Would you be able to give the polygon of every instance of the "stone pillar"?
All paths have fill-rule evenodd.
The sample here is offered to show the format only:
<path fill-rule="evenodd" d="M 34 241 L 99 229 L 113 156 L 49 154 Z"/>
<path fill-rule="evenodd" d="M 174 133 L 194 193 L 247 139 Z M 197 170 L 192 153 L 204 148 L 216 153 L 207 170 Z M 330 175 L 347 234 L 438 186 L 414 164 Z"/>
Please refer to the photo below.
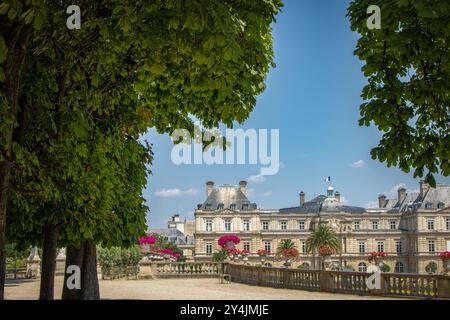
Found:
<path fill-rule="evenodd" d="M 65 273 L 65 267 L 66 255 L 65 253 L 66 249 L 64 248 L 60 248 L 57 254 L 56 260 L 55 275 L 64 275 Z"/>

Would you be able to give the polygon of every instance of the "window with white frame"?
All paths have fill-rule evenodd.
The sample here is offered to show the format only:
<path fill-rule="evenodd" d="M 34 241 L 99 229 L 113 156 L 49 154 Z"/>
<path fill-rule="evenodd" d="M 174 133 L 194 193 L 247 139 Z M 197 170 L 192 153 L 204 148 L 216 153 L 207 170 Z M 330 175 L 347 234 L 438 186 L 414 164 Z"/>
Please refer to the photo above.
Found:
<path fill-rule="evenodd" d="M 376 220 L 373 220 L 372 223 L 372 229 L 374 230 L 378 230 L 379 224 L 380 223 Z"/>
<path fill-rule="evenodd" d="M 205 222 L 206 231 L 210 232 L 211 230 L 212 232 L 212 221 L 211 219 L 207 219 Z"/>
<path fill-rule="evenodd" d="M 361 272 L 367 272 L 367 267 L 366 263 L 362 262 L 361 261 L 358 265 L 358 271 Z"/>
<path fill-rule="evenodd" d="M 427 230 L 434 230 L 435 226 L 435 222 L 434 218 L 427 218 Z"/>
<path fill-rule="evenodd" d="M 378 241 L 377 244 L 377 251 L 380 252 L 384 252 L 384 241 Z"/>
<path fill-rule="evenodd" d="M 353 226 L 354 230 L 360 230 L 360 222 L 361 221 L 357 220 L 353 222 Z"/>
<path fill-rule="evenodd" d="M 359 253 L 365 253 L 366 251 L 366 245 L 365 241 L 359 241 Z"/>
<path fill-rule="evenodd" d="M 298 222 L 299 230 L 305 230 L 305 220 L 299 220 Z"/>
<path fill-rule="evenodd" d="M 269 241 L 265 241 L 264 244 L 264 250 L 270 253 L 271 251 L 271 242 Z"/>
<path fill-rule="evenodd" d="M 301 252 L 304 254 L 308 253 L 307 252 L 307 248 L 306 241 L 301 241 Z"/>
<path fill-rule="evenodd" d="M 250 229 L 250 220 L 246 219 L 244 220 L 243 221 L 243 230 L 245 231 L 249 231 Z"/>
<path fill-rule="evenodd" d="M 449 230 L 450 230 L 450 218 L 446 218 L 446 229 Z"/>
<path fill-rule="evenodd" d="M 208 255 L 212 255 L 212 244 L 211 242 L 207 242 L 206 245 L 206 254 Z"/>
<path fill-rule="evenodd" d="M 393 230 L 397 229 L 397 222 L 395 220 L 391 220 L 390 223 L 390 229 Z"/>
<path fill-rule="evenodd" d="M 402 253 L 403 249 L 402 242 L 401 240 L 397 240 L 396 243 L 396 252 L 398 253 Z"/>
<path fill-rule="evenodd" d="M 397 262 L 395 265 L 395 272 L 398 273 L 403 273 L 404 271 L 404 264 L 401 262 Z"/>
<path fill-rule="evenodd" d="M 243 250 L 248 251 L 250 251 L 250 242 L 248 241 L 244 241 L 243 244 Z"/>
<path fill-rule="evenodd" d="M 262 221 L 262 230 L 268 230 L 269 228 L 269 222 L 267 221 Z"/>
<path fill-rule="evenodd" d="M 224 227 L 225 231 L 231 231 L 231 220 L 229 219 L 225 219 L 224 222 Z"/>
<path fill-rule="evenodd" d="M 439 202 L 437 206 L 438 209 L 443 209 L 445 206 L 445 204 L 441 202 Z"/>
<path fill-rule="evenodd" d="M 283 230 L 287 230 L 287 221 L 280 221 L 280 229 Z"/>
<path fill-rule="evenodd" d="M 430 253 L 434 253 L 436 252 L 435 241 L 436 240 L 428 240 L 428 252 Z"/>
<path fill-rule="evenodd" d="M 432 203 L 426 203 L 425 206 L 426 209 L 432 209 Z"/>

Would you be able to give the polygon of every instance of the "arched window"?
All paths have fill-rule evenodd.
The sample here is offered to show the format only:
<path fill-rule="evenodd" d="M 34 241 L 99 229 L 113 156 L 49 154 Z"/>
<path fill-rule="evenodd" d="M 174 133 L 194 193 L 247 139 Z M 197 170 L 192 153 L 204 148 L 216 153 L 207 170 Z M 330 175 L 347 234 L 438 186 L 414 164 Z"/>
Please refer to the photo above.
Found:
<path fill-rule="evenodd" d="M 445 206 L 445 204 L 441 202 L 439 202 L 437 206 L 438 209 L 443 209 Z"/>
<path fill-rule="evenodd" d="M 404 271 L 404 264 L 401 262 L 397 262 L 395 265 L 395 272 L 398 273 L 403 273 Z"/>
<path fill-rule="evenodd" d="M 361 272 L 367 272 L 367 267 L 366 263 L 362 262 L 358 264 L 358 271 Z"/>

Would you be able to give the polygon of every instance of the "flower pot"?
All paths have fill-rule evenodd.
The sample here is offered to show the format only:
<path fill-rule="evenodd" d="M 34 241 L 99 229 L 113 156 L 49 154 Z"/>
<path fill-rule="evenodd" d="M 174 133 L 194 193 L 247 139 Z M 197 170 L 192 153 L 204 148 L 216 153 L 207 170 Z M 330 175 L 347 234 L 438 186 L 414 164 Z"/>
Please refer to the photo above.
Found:
<path fill-rule="evenodd" d="M 140 247 L 142 253 L 148 253 L 150 250 L 150 245 L 148 244 L 141 244 Z"/>

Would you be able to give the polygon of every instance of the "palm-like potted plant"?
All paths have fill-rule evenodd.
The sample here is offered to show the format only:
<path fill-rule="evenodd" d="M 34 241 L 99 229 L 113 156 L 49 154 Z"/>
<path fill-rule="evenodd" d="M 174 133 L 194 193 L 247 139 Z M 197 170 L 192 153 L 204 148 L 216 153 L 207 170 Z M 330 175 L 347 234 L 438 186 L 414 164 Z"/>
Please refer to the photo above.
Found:
<path fill-rule="evenodd" d="M 292 260 L 298 257 L 299 254 L 294 242 L 290 239 L 286 239 L 281 242 L 277 250 L 278 257 L 279 256 L 285 259 L 286 259 L 285 266 L 289 267 L 292 263 Z"/>
<path fill-rule="evenodd" d="M 307 252 L 310 253 L 318 252 L 322 259 L 322 269 L 326 269 L 326 259 L 330 256 L 337 253 L 340 249 L 340 242 L 334 233 L 332 228 L 326 225 L 320 225 L 311 235 L 307 240 L 306 244 L 307 246 Z"/>

